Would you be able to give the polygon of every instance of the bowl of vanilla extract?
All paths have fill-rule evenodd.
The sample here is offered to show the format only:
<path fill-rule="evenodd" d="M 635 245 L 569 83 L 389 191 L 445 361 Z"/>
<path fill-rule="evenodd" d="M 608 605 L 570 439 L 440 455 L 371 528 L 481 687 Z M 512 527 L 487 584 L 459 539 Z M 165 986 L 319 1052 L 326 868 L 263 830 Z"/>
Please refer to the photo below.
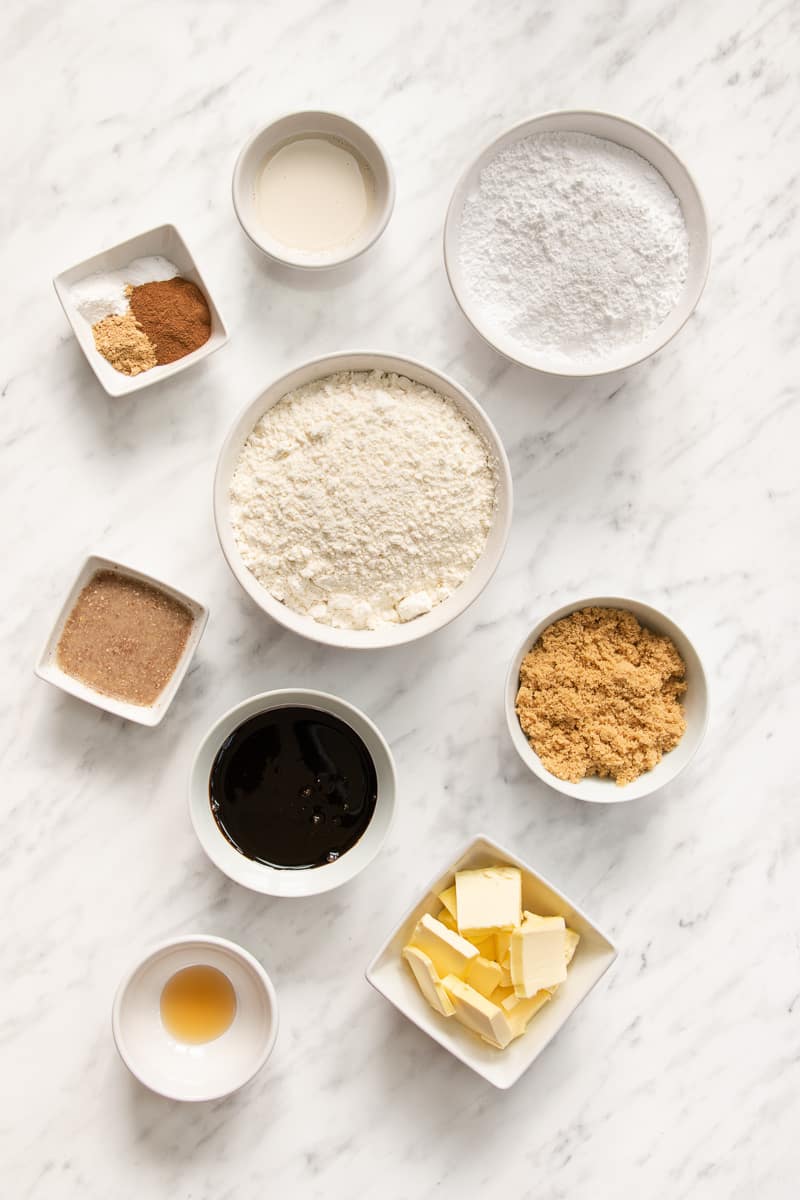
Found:
<path fill-rule="evenodd" d="M 272 896 L 297 897 L 325 893 L 351 880 L 377 856 L 388 833 L 394 812 L 396 784 L 393 756 L 380 731 L 364 713 L 336 696 L 307 689 L 286 689 L 254 695 L 225 713 L 209 730 L 196 755 L 190 779 L 190 816 L 200 844 L 211 861 L 230 878 L 249 889 Z"/>

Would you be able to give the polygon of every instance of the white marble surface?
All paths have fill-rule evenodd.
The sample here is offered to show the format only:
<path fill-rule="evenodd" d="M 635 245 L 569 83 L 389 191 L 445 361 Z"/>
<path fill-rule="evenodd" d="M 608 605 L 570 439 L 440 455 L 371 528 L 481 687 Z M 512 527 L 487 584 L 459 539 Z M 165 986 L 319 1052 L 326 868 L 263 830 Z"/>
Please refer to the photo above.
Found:
<path fill-rule="evenodd" d="M 797 442 L 796 177 L 798 157 L 797 6 L 774 2 L 511 4 L 316 2 L 12 3 L 4 9 L 2 380 L 4 667 L 1 1195 L 9 1200 L 301 1197 L 611 1197 L 787 1200 L 797 1195 L 800 1034 L 797 897 L 800 844 L 795 760 L 798 660 Z M 355 345 L 406 351 L 451 371 L 485 404 L 506 442 L 514 471 L 517 511 L 506 557 L 492 585 L 467 615 L 426 643 L 366 657 L 317 648 L 274 627 L 241 594 L 218 552 L 209 495 L 216 452 L 234 413 L 277 372 L 312 354 Z M 622 112 L 666 135 L 696 172 L 712 216 L 715 257 L 698 314 L 659 358 L 623 376 L 578 384 L 538 378 L 505 363 L 471 334 L 449 294 L 439 251 L 444 208 L 458 172 L 487 138 L 536 110 L 585 105 Z M 368 988 L 361 972 L 387 929 L 454 848 L 479 829 L 509 844 L 580 901 L 622 946 L 619 962 L 518 1087 L 501 1095 L 449 1058 Z M 339 894 L 297 903 L 264 900 L 229 883 L 202 856 L 186 816 L 186 775 L 199 736 L 223 708 L 256 691 L 289 683 L 332 689 L 367 710 L 394 745 L 401 786 L 399 817 L 380 861 Z M 680 781 L 647 803 L 603 809 L 565 800 L 524 773 L 503 726 L 502 683 L 508 658 L 528 625 L 559 602 L 617 588 L 665 607 L 697 637 L 712 681 L 714 718 L 702 753 Z M 253 1086 L 225 1103 L 185 1108 L 151 1096 L 129 1078 L 110 1041 L 110 1004 L 121 971 L 155 939 L 199 930 L 237 938 L 266 964 L 281 995 L 283 1024 L 273 1058 Z M 321 278 L 274 271 L 250 250 L 234 219 L 228 189 L 237 146 L 269 115 L 304 106 L 337 107 L 367 122 L 388 147 L 398 174 L 397 212 L 382 243 L 355 268 Z M 165 575 L 210 604 L 211 620 L 195 664 L 168 717 L 155 732 L 104 715 L 36 681 L 31 667 L 78 562 L 96 548 Z M 108 400 L 89 371 L 52 294 L 51 275 L 87 255 L 160 221 L 176 221 L 197 254 L 232 329 L 231 343 L 205 365 L 128 400 Z"/>

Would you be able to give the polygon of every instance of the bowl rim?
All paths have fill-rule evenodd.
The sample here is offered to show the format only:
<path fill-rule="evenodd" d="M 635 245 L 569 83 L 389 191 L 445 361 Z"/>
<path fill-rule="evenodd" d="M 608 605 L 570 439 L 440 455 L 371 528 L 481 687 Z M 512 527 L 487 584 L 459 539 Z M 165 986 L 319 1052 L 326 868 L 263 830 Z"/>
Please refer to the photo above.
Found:
<path fill-rule="evenodd" d="M 323 271 L 338 267 L 357 259 L 371 248 L 384 233 L 393 214 L 396 197 L 396 180 L 392 163 L 381 142 L 361 123 L 338 111 L 325 109 L 301 109 L 283 112 L 255 130 L 241 146 L 234 165 L 231 182 L 231 196 L 236 217 L 242 230 L 251 243 L 269 259 L 286 267 L 306 271 Z M 324 117 L 354 128 L 371 144 L 386 173 L 387 181 L 386 196 L 370 237 L 362 243 L 355 239 L 355 248 L 320 262 L 301 259 L 289 251 L 282 253 L 278 250 L 279 243 L 274 239 L 269 239 L 269 247 L 258 237 L 245 217 L 241 203 L 243 188 L 242 178 L 246 159 L 256 142 L 276 126 L 291 119 L 314 118 Z M 343 131 L 342 140 L 351 141 Z"/>
<path fill-rule="evenodd" d="M 565 603 L 532 625 L 511 656 L 504 686 L 504 707 L 508 731 L 515 750 L 526 767 L 553 790 L 586 803 L 608 805 L 633 802 L 651 796 L 675 781 L 692 761 L 703 743 L 708 727 L 710 711 L 710 689 L 703 661 L 694 641 L 670 614 L 645 601 L 630 596 L 608 595 L 584 598 Z M 522 659 L 544 630 L 557 621 L 578 611 L 591 607 L 619 608 L 630 611 L 642 625 L 659 633 L 648 621 L 650 614 L 676 632 L 692 652 L 703 698 L 702 716 L 696 728 L 694 745 L 686 756 L 665 779 L 652 783 L 653 770 L 646 772 L 627 786 L 619 787 L 611 780 L 599 781 L 609 785 L 608 797 L 586 796 L 581 791 L 585 779 L 575 784 L 560 779 L 547 770 L 523 733 L 515 709 L 515 701 L 519 683 L 519 669 Z M 643 783 L 639 790 L 626 794 L 627 788 L 649 778 L 652 786 Z"/>
<path fill-rule="evenodd" d="M 220 547 L 231 573 L 251 599 L 266 615 L 291 632 L 319 644 L 361 651 L 393 648 L 416 641 L 447 626 L 475 602 L 492 580 L 503 558 L 513 518 L 513 479 L 505 447 L 493 421 L 471 393 L 448 374 L 422 361 L 398 353 L 366 349 L 351 349 L 322 354 L 296 364 L 266 385 L 235 416 L 218 451 L 212 490 L 214 522 Z M 485 441 L 494 461 L 497 489 L 497 499 L 487 542 L 493 530 L 497 530 L 497 543 L 483 584 L 473 598 L 449 611 L 446 607 L 466 585 L 486 556 L 486 545 L 463 583 L 442 603 L 423 616 L 399 625 L 384 626 L 374 630 L 352 630 L 326 625 L 294 610 L 276 599 L 239 560 L 227 514 L 228 492 L 232 470 L 223 478 L 223 466 L 230 450 L 239 438 L 239 428 L 249 422 L 250 431 L 264 413 L 296 385 L 287 381 L 314 368 L 319 368 L 318 378 L 344 370 L 391 370 L 414 379 L 415 370 L 426 373 L 459 395 L 462 414 L 476 417 L 477 432 Z M 353 359 L 390 360 L 396 366 L 346 366 L 346 362 Z M 267 407 L 259 407 L 265 392 L 278 392 L 277 398 Z M 432 613 L 434 617 L 430 628 L 415 632 Z"/>
<path fill-rule="evenodd" d="M 198 260 L 177 225 L 170 222 L 163 222 L 117 242 L 60 271 L 51 281 L 73 335 L 98 381 L 108 396 L 119 398 L 163 382 L 198 363 L 226 345 L 229 340 L 229 332 L 216 300 L 198 264 Z M 70 297 L 70 286 L 66 277 L 85 270 L 87 276 L 100 269 L 95 265 L 103 256 L 118 254 L 132 245 L 144 239 L 154 239 L 162 235 L 174 236 L 189 262 L 191 270 L 196 276 L 209 308 L 213 327 L 216 319 L 218 327 L 200 347 L 179 359 L 149 369 L 134 376 L 126 376 L 107 364 L 113 376 L 104 371 L 102 357 L 94 347 L 90 327 L 87 335 L 80 324 L 82 319 Z"/>
<path fill-rule="evenodd" d="M 198 842 L 209 862 L 235 883 L 253 892 L 283 900 L 302 899 L 330 892 L 349 883 L 371 865 L 381 852 L 393 826 L 397 808 L 397 773 L 393 755 L 388 742 L 377 726 L 363 711 L 340 696 L 310 688 L 280 688 L 251 695 L 228 709 L 217 718 L 201 739 L 194 755 L 189 775 L 189 812 L 191 824 Z M 248 716 L 236 721 L 237 715 L 257 703 L 259 707 L 251 714 L 292 706 L 317 708 L 346 721 L 360 737 L 362 728 L 368 729 L 382 752 L 383 762 L 374 762 L 378 779 L 378 797 L 372 817 L 358 841 L 331 866 L 346 865 L 348 854 L 357 848 L 371 827 L 381 806 L 384 811 L 386 825 L 370 853 L 358 867 L 342 871 L 342 879 L 328 871 L 326 883 L 326 865 L 309 870 L 285 871 L 248 859 L 232 847 L 214 822 L 215 836 L 207 838 L 196 813 L 201 804 L 198 779 L 200 760 L 209 745 L 219 747 L 228 735 L 220 736 L 219 730 L 235 719 L 234 729 Z M 257 871 L 265 886 L 257 886 L 231 872 L 222 856 L 214 854 L 214 848 L 224 846 Z M 283 878 L 288 874 L 303 881 L 305 886 L 290 894 L 270 886 L 270 881 L 278 877 Z M 202 804 L 208 805 L 207 779 L 203 788 Z M 340 709 L 348 713 L 346 718 L 341 716 Z"/>
<path fill-rule="evenodd" d="M 564 891 L 536 869 L 525 859 L 511 851 L 484 832 L 478 832 L 461 845 L 458 851 L 417 896 L 393 925 L 364 971 L 364 978 L 374 990 L 397 1009 L 401 1015 L 450 1053 L 459 1061 L 501 1090 L 509 1089 L 521 1078 L 566 1024 L 620 955 L 618 946 L 587 912 Z M 434 1021 L 430 1027 L 422 1024 L 383 987 L 378 975 L 399 933 L 429 897 L 436 897 L 443 877 L 453 875 L 474 850 L 480 849 L 500 863 L 515 866 L 555 895 L 589 927 L 603 947 L 604 961 L 596 976 L 545 1042 L 522 1063 L 518 1072 L 502 1078 L 495 1072 L 486 1071 L 468 1051 L 452 1045 L 442 1035 L 445 1027 Z"/>
<path fill-rule="evenodd" d="M 111 1020 L 113 1040 L 120 1058 L 133 1077 L 150 1090 L 168 1099 L 186 1103 L 203 1103 L 229 1096 L 247 1085 L 263 1067 L 273 1051 L 278 1034 L 280 1017 L 277 992 L 266 970 L 253 954 L 237 943 L 219 936 L 199 933 L 176 936 L 162 940 L 149 948 L 123 975 L 117 987 L 112 1005 Z M 135 1066 L 125 1038 L 121 1013 L 126 994 L 137 974 L 149 963 L 167 951 L 191 946 L 212 946 L 225 950 L 251 970 L 266 996 L 270 1014 L 270 1028 L 264 1044 L 248 1074 L 233 1087 L 213 1091 L 198 1097 L 187 1097 L 154 1085 Z"/>
<path fill-rule="evenodd" d="M 712 235 L 706 206 L 695 178 L 683 159 L 669 143 L 647 126 L 615 113 L 599 109 L 570 109 L 550 109 L 534 114 L 511 125 L 485 144 L 469 162 L 457 179 L 446 212 L 442 238 L 444 265 L 450 289 L 461 312 L 473 330 L 494 350 L 513 363 L 548 376 L 571 379 L 604 377 L 637 366 L 662 350 L 683 328 L 696 309 L 705 288 L 710 268 Z M 543 366 L 533 360 L 535 356 L 515 354 L 510 346 L 499 346 L 485 326 L 478 323 L 467 309 L 455 281 L 456 268 L 449 258 L 455 251 L 455 240 L 457 232 L 457 211 L 463 204 L 467 183 L 478 162 L 503 142 L 513 140 L 514 135 L 523 136 L 525 130 L 534 125 L 557 118 L 602 118 L 615 124 L 635 130 L 656 143 L 675 160 L 695 194 L 698 206 L 704 251 L 692 301 L 681 321 L 652 348 L 642 353 L 635 349 L 632 357 L 623 363 L 615 362 L 612 366 L 595 368 Z M 638 151 L 633 151 L 641 156 L 663 176 L 663 172 Z M 593 134 L 605 140 L 615 141 L 609 134 Z M 588 132 L 577 127 L 573 132 Z"/>

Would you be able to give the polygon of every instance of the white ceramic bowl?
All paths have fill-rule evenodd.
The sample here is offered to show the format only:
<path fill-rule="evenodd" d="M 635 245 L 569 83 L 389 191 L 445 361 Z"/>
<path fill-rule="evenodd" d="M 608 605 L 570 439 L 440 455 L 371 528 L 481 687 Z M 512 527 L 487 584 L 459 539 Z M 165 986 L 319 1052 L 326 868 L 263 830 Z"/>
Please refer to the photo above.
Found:
<path fill-rule="evenodd" d="M 395 180 L 390 162 L 380 145 L 364 128 L 342 115 L 321 111 L 306 111 L 286 115 L 256 132 L 244 145 L 235 164 L 232 185 L 233 205 L 242 229 L 255 246 L 269 257 L 285 265 L 305 269 L 325 269 L 350 261 L 365 252 L 381 236 L 392 214 L 395 197 Z M 256 209 L 256 186 L 261 167 L 270 153 L 293 138 L 317 134 L 335 139 L 356 150 L 369 167 L 373 175 L 375 191 L 371 216 L 355 238 L 340 246 L 324 251 L 302 251 L 288 247 L 271 236 L 260 221 Z"/>
<path fill-rule="evenodd" d="M 506 681 L 505 694 L 506 719 L 514 746 L 526 766 L 549 786 L 571 797 L 596 803 L 618 803 L 646 797 L 674 780 L 693 758 L 703 739 L 707 727 L 709 704 L 706 676 L 697 651 L 685 632 L 666 615 L 653 607 L 630 598 L 612 597 L 594 597 L 573 602 L 559 608 L 538 622 L 526 636 L 512 658 Z M 515 709 L 522 660 L 543 632 L 556 621 L 572 613 L 590 607 L 616 608 L 631 611 L 642 626 L 671 639 L 686 665 L 687 690 L 682 699 L 687 728 L 679 744 L 664 756 L 656 766 L 632 782 L 621 786 L 609 779 L 589 777 L 576 784 L 561 780 L 547 770 L 523 733 Z"/>
<path fill-rule="evenodd" d="M 321 894 L 347 883 L 372 862 L 379 852 L 388 834 L 394 814 L 396 789 L 395 768 L 391 750 L 376 726 L 358 709 L 338 697 L 309 689 L 282 689 L 253 696 L 232 708 L 215 723 L 203 739 L 194 761 L 190 781 L 190 817 L 201 846 L 212 862 L 232 880 L 256 892 L 279 897 L 297 897 Z M 211 811 L 209 795 L 209 781 L 212 765 L 223 742 L 240 724 L 258 713 L 296 705 L 318 709 L 336 716 L 348 725 L 361 737 L 374 763 L 377 779 L 377 802 L 371 821 L 359 840 L 336 861 L 309 869 L 279 869 L 249 859 L 235 848 L 222 833 Z"/>
<path fill-rule="evenodd" d="M 53 280 L 54 288 L 74 334 L 99 382 L 108 394 L 115 397 L 129 394 L 169 378 L 194 365 L 223 346 L 228 340 L 227 329 L 209 289 L 184 239 L 174 225 L 166 224 L 143 233 L 94 256 L 59 274 Z M 90 324 L 77 309 L 71 297 L 71 288 L 85 277 L 94 273 L 116 271 L 127 267 L 135 258 L 157 256 L 165 257 L 177 266 L 180 276 L 194 283 L 204 294 L 211 315 L 211 335 L 204 345 L 172 363 L 154 367 L 135 376 L 127 376 L 116 370 L 96 349 Z"/>
<path fill-rule="evenodd" d="M 159 724 L 173 700 L 184 677 L 207 624 L 208 612 L 206 607 L 175 588 L 151 576 L 117 562 L 98 555 L 89 555 L 69 591 L 34 669 L 38 677 L 68 693 L 97 707 L 129 720 L 148 726 Z M 181 657 L 169 681 L 152 705 L 146 706 L 129 703 L 103 694 L 63 671 L 57 663 L 56 651 L 65 624 L 81 592 L 95 574 L 102 570 L 109 570 L 142 583 L 148 583 L 186 606 L 192 613 L 194 621 Z"/>
<path fill-rule="evenodd" d="M 493 347 L 512 361 L 548 374 L 569 377 L 583 377 L 601 375 L 630 367 L 656 353 L 681 329 L 698 303 L 706 281 L 710 260 L 710 230 L 706 211 L 698 188 L 688 169 L 671 148 L 651 131 L 624 118 L 607 113 L 589 110 L 549 112 L 519 123 L 487 145 L 459 179 L 448 208 L 444 232 L 444 254 L 446 271 L 456 301 L 473 328 Z M 637 153 L 659 171 L 680 201 L 690 240 L 688 277 L 680 300 L 664 321 L 643 341 L 594 360 L 582 360 L 569 364 L 528 347 L 494 324 L 471 295 L 460 267 L 458 248 L 461 217 L 465 201 L 476 185 L 481 171 L 503 148 L 531 134 L 551 131 L 585 133 L 617 143 Z"/>
<path fill-rule="evenodd" d="M 118 988 L 112 1011 L 112 1030 L 117 1050 L 128 1069 L 142 1084 L 167 1098 L 184 1101 L 211 1101 L 225 1096 L 247 1084 L 265 1064 L 274 1046 L 278 1030 L 278 1006 L 275 990 L 265 970 L 250 953 L 234 943 L 218 937 L 198 935 L 167 940 L 156 946 L 125 976 Z M 221 971 L 230 981 L 236 994 L 237 1006 L 232 1024 L 219 1038 L 199 1045 L 180 1042 L 165 1028 L 160 1016 L 160 997 L 165 984 L 178 971 L 193 965 L 208 965 Z"/>
<path fill-rule="evenodd" d="M 472 397 L 451 378 L 419 362 L 401 356 L 365 351 L 352 351 L 323 356 L 301 365 L 269 385 L 237 418 L 220 450 L 214 484 L 214 517 L 222 551 L 233 574 L 254 602 L 276 621 L 296 633 L 319 643 L 356 649 L 374 649 L 411 642 L 441 628 L 465 610 L 477 598 L 489 582 L 501 560 L 511 522 L 513 501 L 510 469 L 503 445 L 489 418 Z M 467 579 L 450 597 L 427 613 L 408 622 L 372 630 L 348 630 L 325 625 L 286 606 L 263 587 L 243 563 L 232 530 L 229 514 L 229 484 L 242 448 L 258 419 L 288 392 L 315 379 L 344 370 L 395 372 L 413 379 L 448 397 L 485 441 L 494 460 L 497 479 L 496 509 L 486 545 Z"/>
<path fill-rule="evenodd" d="M 521 1077 L 581 1003 L 616 958 L 618 952 L 607 936 L 565 895 L 532 869 L 528 864 L 482 834 L 469 841 L 461 854 L 434 880 L 418 902 L 403 917 L 390 934 L 365 972 L 369 983 L 423 1031 L 495 1087 L 507 1089 Z M 418 920 L 425 912 L 435 916 L 442 907 L 437 894 L 453 884 L 455 872 L 490 865 L 511 865 L 521 868 L 523 907 L 542 915 L 563 915 L 568 925 L 582 935 L 566 979 L 550 1002 L 532 1019 L 524 1035 L 511 1043 L 503 1052 L 495 1050 L 453 1019 L 442 1018 L 427 1004 L 401 954 Z"/>

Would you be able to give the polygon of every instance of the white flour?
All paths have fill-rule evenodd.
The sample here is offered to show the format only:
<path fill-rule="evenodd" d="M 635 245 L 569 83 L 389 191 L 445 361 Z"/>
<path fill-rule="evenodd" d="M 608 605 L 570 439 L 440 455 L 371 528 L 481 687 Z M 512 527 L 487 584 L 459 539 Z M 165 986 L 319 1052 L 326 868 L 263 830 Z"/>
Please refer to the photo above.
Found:
<path fill-rule="evenodd" d="M 349 629 L 365 629 L 415 618 L 447 598 L 465 579 L 484 548 L 494 512 L 496 477 L 486 444 L 448 399 L 403 376 L 373 372 L 343 372 L 312 382 L 285 396 L 260 419 L 243 448 L 230 484 L 232 530 L 244 563 L 263 586 L 286 605 L 323 623 Z"/>
<path fill-rule="evenodd" d="M 506 146 L 481 172 L 477 186 L 464 204 L 459 237 L 460 261 L 468 289 L 490 321 L 530 349 L 569 360 L 601 358 L 623 346 L 639 343 L 663 321 L 679 299 L 687 276 L 689 240 L 679 202 L 660 173 L 636 153 L 609 141 L 581 133 L 537 133 Z"/>

